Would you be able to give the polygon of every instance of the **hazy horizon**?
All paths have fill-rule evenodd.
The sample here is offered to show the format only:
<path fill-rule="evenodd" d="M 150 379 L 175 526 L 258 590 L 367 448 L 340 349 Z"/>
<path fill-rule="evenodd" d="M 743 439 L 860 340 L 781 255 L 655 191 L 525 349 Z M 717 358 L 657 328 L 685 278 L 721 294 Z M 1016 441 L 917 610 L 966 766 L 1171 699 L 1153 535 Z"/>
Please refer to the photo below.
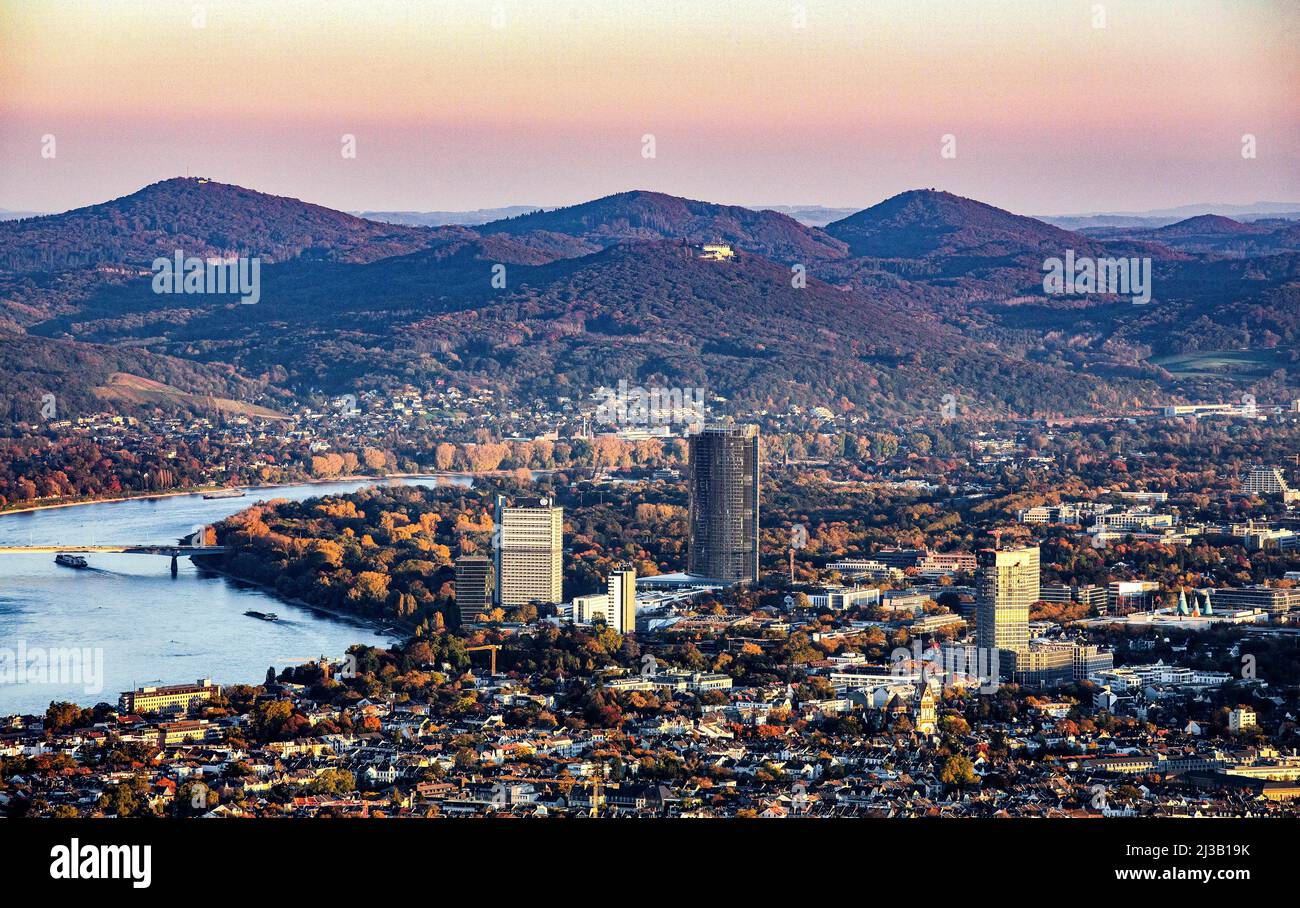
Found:
<path fill-rule="evenodd" d="M 1009 210 L 1013 213 L 1034 217 L 1151 216 L 1182 209 L 1203 208 L 1207 210 L 1273 206 L 1288 213 L 1300 211 L 1300 201 L 1290 202 L 1283 199 L 1260 199 L 1250 202 L 1197 201 L 1137 210 L 1049 211 L 1034 212 Z M 553 204 L 535 204 L 528 202 L 511 202 L 499 205 L 481 205 L 452 209 L 428 208 L 385 208 L 370 206 L 334 209 L 351 213 L 465 214 L 514 208 L 552 210 L 594 200 L 605 196 L 595 196 L 568 202 Z M 792 209 L 863 210 L 908 190 L 925 189 L 950 191 L 941 186 L 929 187 L 905 187 L 880 198 L 859 203 L 833 204 L 794 201 L 753 203 L 697 197 L 696 200 L 723 205 L 733 205 L 756 210 L 788 208 Z M 0 211 L 10 215 L 33 216 L 54 215 L 111 201 L 122 196 L 113 196 L 62 209 L 38 211 L 11 207 L 0 197 Z M 190 174 L 195 178 L 206 178 L 277 196 L 259 187 L 213 177 L 207 174 Z M 637 191 L 652 191 L 680 197 L 687 197 L 669 190 L 647 190 L 642 187 L 628 187 L 605 195 Z M 179 177 L 173 175 L 150 181 L 122 195 L 129 195 L 157 182 Z M 330 207 L 318 199 L 295 197 L 302 202 Z M 989 204 L 997 204 L 985 199 L 974 199 Z"/>
<path fill-rule="evenodd" d="M 1021 1 L 885 0 L 872 4 L 726 0 L 707 6 L 569 0 L 419 4 L 236 0 L 190 4 L 118 0 L 97 4 L 0 2 L 0 172 L 0 206 L 53 213 L 126 195 L 150 183 L 186 172 L 348 211 L 460 211 L 525 204 L 554 208 L 636 188 L 732 204 L 863 208 L 910 188 L 936 187 L 1023 214 L 1119 213 L 1201 204 L 1234 205 L 1300 198 L 1300 5 L 1276 0 L 1192 0 L 1178 5 L 1066 0 L 1046 6 Z M 1254 136 L 1255 158 L 1242 157 L 1245 135 Z M 354 138 L 355 157 L 344 157 L 346 135 Z M 42 156 L 49 136 L 56 154 Z"/>

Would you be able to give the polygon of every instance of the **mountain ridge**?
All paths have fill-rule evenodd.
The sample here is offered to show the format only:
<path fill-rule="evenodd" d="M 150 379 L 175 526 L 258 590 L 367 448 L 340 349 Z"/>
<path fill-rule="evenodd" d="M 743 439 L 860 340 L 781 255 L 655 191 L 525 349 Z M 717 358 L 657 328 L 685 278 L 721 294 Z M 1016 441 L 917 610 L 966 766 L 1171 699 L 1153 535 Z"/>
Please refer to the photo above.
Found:
<path fill-rule="evenodd" d="M 150 184 L 127 196 L 57 214 L 0 223 L 0 271 L 25 273 L 111 265 L 146 267 L 158 256 L 170 256 L 178 248 L 190 256 L 258 255 L 272 261 L 292 258 L 315 249 L 328 248 L 328 255 L 346 260 L 367 260 L 412 250 L 428 243 L 430 229 L 381 224 L 308 202 L 199 178 L 176 177 Z"/>
<path fill-rule="evenodd" d="M 922 410 L 941 387 L 998 410 L 1067 412 L 1152 394 L 1177 379 L 1145 361 L 1151 349 L 1184 353 L 1212 341 L 1230 350 L 1259 339 L 1282 352 L 1269 358 L 1285 365 L 1300 341 L 1292 248 L 1285 229 L 1192 218 L 1191 228 L 1237 231 L 1251 243 L 1224 256 L 1168 246 L 1142 231 L 1094 238 L 939 190 L 908 190 L 817 230 L 784 215 L 636 190 L 478 226 L 410 227 L 380 224 L 305 202 L 201 180 L 174 179 L 88 209 L 0 228 L 0 325 L 62 344 L 42 349 L 75 372 L 75 344 L 140 345 L 155 355 L 219 365 L 292 390 L 349 390 L 412 376 L 466 373 L 512 393 L 545 394 L 562 385 L 579 395 L 589 381 L 609 382 L 609 362 L 631 374 L 678 382 L 706 380 L 735 401 L 815 403 L 821 393 L 880 413 Z M 246 250 L 264 256 L 261 303 L 247 307 L 218 296 L 161 297 L 151 292 L 149 258 L 182 242 L 188 255 Z M 1043 295 L 1041 263 L 1072 248 L 1078 254 L 1143 254 L 1156 258 L 1156 305 L 1144 310 L 1118 298 Z M 700 256 L 701 243 L 730 242 L 735 258 L 711 263 Z M 11 348 L 0 360 L 0 375 L 22 370 L 22 358 Z"/>

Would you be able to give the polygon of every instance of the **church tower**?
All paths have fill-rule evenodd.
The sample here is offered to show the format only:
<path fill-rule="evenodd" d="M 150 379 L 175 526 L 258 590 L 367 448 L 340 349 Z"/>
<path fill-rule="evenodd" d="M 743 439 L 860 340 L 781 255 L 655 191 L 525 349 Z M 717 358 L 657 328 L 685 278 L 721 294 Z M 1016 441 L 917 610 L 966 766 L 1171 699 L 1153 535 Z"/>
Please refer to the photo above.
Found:
<path fill-rule="evenodd" d="M 916 717 L 915 726 L 919 734 L 926 735 L 933 735 L 936 731 L 936 705 L 933 690 L 930 684 L 923 680 L 918 683 L 917 692 L 914 699 L 914 709 Z"/>

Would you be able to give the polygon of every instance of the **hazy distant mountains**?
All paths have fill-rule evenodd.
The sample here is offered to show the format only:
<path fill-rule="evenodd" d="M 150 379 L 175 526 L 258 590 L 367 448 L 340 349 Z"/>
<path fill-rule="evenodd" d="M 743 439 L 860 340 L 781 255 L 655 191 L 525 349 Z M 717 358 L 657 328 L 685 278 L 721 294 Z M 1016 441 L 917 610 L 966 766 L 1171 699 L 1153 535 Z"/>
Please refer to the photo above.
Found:
<path fill-rule="evenodd" d="M 47 376 L 84 400 L 113 373 L 128 372 L 186 393 L 255 396 L 267 406 L 312 388 L 340 392 L 437 377 L 496 385 L 514 395 L 579 398 L 617 380 L 708 388 L 744 407 L 826 404 L 884 415 L 933 412 L 945 393 L 983 412 L 1061 413 L 1153 402 L 1165 395 L 1226 394 L 1250 386 L 1266 401 L 1294 388 L 1300 335 L 1300 244 L 1293 221 L 1195 217 L 1157 228 L 1103 228 L 1083 234 L 942 191 L 913 190 L 814 228 L 788 215 L 634 190 L 551 211 L 524 210 L 477 225 L 386 224 L 240 187 L 186 178 L 159 182 L 129 196 L 67 213 L 0 224 L 0 356 L 0 375 L 26 395 Z M 1155 260 L 1153 304 L 1140 308 L 1124 297 L 1043 295 L 1042 262 L 1067 251 L 1090 256 L 1144 255 Z M 148 264 L 177 250 L 200 256 L 257 255 L 263 257 L 261 301 L 251 307 L 226 296 L 153 294 Z M 1171 373 L 1151 358 L 1216 350 L 1250 351 L 1238 373 Z M 701 243 L 732 244 L 737 257 L 717 263 L 700 258 Z M 105 351 L 129 347 L 139 353 L 131 363 L 109 362 Z M 143 393 L 108 395 L 125 406 Z"/>
<path fill-rule="evenodd" d="M 1160 227 L 1203 214 L 1220 214 L 1244 222 L 1275 218 L 1300 221 L 1300 203 L 1259 202 L 1250 205 L 1202 204 L 1135 212 L 1068 215 L 1037 215 L 1036 219 L 1070 231 L 1086 231 L 1092 228 L 1119 227 Z M 518 205 L 465 211 L 356 211 L 355 215 L 380 222 L 413 226 L 477 226 L 497 220 L 543 210 L 542 206 Z M 745 207 L 758 211 L 768 210 L 787 215 L 805 226 L 824 228 L 832 222 L 847 219 L 860 209 L 814 205 L 758 205 Z M 0 208 L 0 218 L 34 216 L 30 213 L 6 212 Z"/>
<path fill-rule="evenodd" d="M 475 226 L 528 213 L 544 210 L 541 206 L 509 206 L 500 208 L 492 208 L 463 211 L 358 211 L 353 213 L 361 217 L 382 222 L 415 226 Z M 834 208 L 812 205 L 799 206 L 777 205 L 749 206 L 756 210 L 769 210 L 784 214 L 806 226 L 821 227 L 852 214 L 857 210 L 852 208 Z M 0 219 L 5 219 L 1 209 Z"/>
<path fill-rule="evenodd" d="M 0 208 L 0 221 L 22 219 L 20 218 L 36 217 L 40 216 L 40 213 L 27 211 L 17 211 Z"/>
<path fill-rule="evenodd" d="M 1204 215 L 1216 215 L 1230 217 L 1243 223 L 1266 219 L 1300 220 L 1300 203 L 1257 202 L 1249 205 L 1215 204 L 1206 203 L 1134 212 L 1100 213 L 1040 216 L 1041 220 L 1069 230 L 1087 231 L 1093 228 L 1121 227 L 1126 228 L 1156 228 Z"/>
<path fill-rule="evenodd" d="M 375 221 L 392 224 L 426 227 L 455 226 L 474 226 L 539 210 L 538 206 L 507 206 L 499 208 L 478 209 L 465 211 L 365 211 L 353 212 L 357 216 Z"/>

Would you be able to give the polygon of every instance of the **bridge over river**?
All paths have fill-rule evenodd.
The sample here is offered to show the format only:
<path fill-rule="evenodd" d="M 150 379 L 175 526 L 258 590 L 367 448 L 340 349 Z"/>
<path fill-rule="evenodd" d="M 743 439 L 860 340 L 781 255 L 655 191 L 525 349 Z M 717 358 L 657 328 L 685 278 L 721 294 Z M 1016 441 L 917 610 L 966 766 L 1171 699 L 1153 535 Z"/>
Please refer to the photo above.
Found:
<path fill-rule="evenodd" d="M 171 558 L 171 574 L 178 574 L 177 561 L 178 557 L 190 557 L 198 555 L 212 555 L 223 554 L 229 551 L 229 547 L 220 545 L 203 545 L 159 544 L 131 545 L 48 545 L 0 546 L 0 554 L 91 554 L 95 553 L 159 555 Z"/>

